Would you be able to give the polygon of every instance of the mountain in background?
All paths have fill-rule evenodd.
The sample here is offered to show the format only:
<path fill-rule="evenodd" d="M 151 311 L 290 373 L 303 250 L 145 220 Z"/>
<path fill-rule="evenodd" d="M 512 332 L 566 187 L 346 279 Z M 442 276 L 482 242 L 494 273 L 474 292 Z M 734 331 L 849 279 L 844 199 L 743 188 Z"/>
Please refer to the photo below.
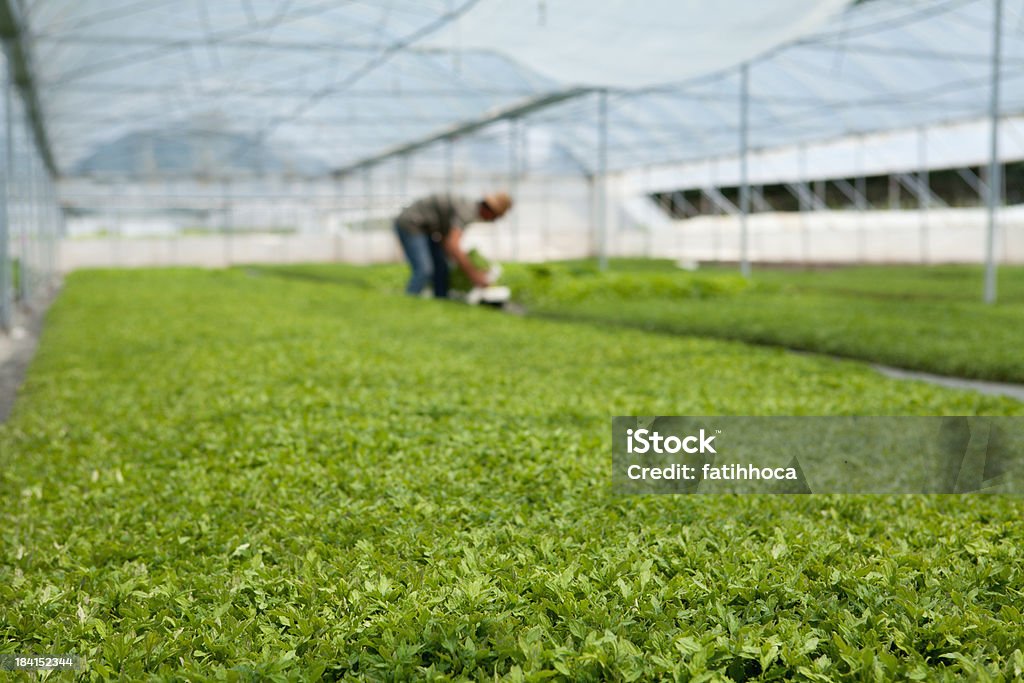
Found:
<path fill-rule="evenodd" d="M 195 128 L 185 128 L 171 131 L 154 130 L 134 132 L 100 145 L 74 167 L 74 174 L 122 174 L 134 176 L 185 175 L 193 176 L 247 173 L 293 173 L 303 175 L 320 175 L 328 169 L 320 162 L 291 154 L 286 157 L 273 149 L 264 141 L 252 135 Z"/>

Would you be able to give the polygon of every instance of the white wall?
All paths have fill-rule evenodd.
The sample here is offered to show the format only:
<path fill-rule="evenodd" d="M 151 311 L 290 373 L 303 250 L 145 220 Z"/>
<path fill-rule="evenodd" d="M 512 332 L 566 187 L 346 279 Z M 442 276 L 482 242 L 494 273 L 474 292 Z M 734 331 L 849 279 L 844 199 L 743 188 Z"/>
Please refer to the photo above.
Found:
<path fill-rule="evenodd" d="M 982 263 L 984 258 L 987 215 L 983 209 L 936 209 L 924 213 L 917 211 L 829 211 L 800 213 L 772 213 L 752 214 L 748 219 L 750 260 L 757 262 L 814 263 Z M 740 231 L 738 218 L 729 216 L 705 216 L 688 220 L 668 221 L 655 225 L 625 224 L 612 236 L 611 251 L 616 255 L 665 257 L 697 261 L 738 261 L 740 257 Z M 1007 207 L 999 213 L 998 257 L 1001 262 L 1024 264 L 1024 207 Z"/>
<path fill-rule="evenodd" d="M 844 211 L 755 214 L 749 217 L 750 257 L 754 262 L 823 263 L 981 263 L 984 255 L 986 213 L 979 209 L 935 209 L 926 214 L 916 211 Z M 60 269 L 64 272 L 87 267 L 127 267 L 181 265 L 213 267 L 249 263 L 342 262 L 360 264 L 400 261 L 400 247 L 390 230 L 365 231 L 342 229 L 330 234 L 191 236 L 172 238 L 123 238 L 65 239 L 60 246 Z M 555 205 L 551 207 L 524 207 L 517 233 L 508 219 L 492 225 L 474 225 L 466 232 L 466 243 L 498 261 L 532 261 L 581 258 L 594 254 L 594 231 L 571 210 Z M 739 261 L 739 226 L 737 217 L 704 217 L 642 225 L 619 213 L 613 221 L 608 243 L 611 256 L 641 256 L 703 261 Z M 1024 264 L 1024 207 L 1009 207 L 1000 212 L 999 257 L 1002 262 Z M 552 214 L 541 220 L 542 209 Z"/>

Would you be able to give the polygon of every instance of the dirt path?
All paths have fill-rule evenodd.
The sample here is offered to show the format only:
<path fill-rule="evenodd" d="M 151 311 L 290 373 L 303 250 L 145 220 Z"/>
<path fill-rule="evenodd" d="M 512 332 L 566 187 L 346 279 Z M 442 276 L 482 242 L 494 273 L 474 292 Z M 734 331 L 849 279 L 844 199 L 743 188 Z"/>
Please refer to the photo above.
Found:
<path fill-rule="evenodd" d="M 913 381 L 921 381 L 950 388 L 974 391 L 988 395 L 1009 397 L 1024 402 L 1024 385 L 944 376 L 892 367 L 878 364 L 870 364 L 875 370 L 890 378 Z"/>
<path fill-rule="evenodd" d="M 6 334 L 0 331 L 0 423 L 5 422 L 10 414 L 16 399 L 18 390 L 24 380 L 26 371 L 35 353 L 46 310 L 57 295 L 56 291 L 32 312 L 16 311 L 10 332 Z"/>

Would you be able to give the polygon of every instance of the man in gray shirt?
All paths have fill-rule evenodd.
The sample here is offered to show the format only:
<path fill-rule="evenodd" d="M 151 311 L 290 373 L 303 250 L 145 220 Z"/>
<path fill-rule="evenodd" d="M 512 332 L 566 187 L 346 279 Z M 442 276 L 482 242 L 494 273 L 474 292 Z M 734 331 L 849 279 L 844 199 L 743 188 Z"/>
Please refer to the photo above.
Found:
<path fill-rule="evenodd" d="M 447 298 L 449 287 L 449 257 L 462 270 L 474 285 L 482 287 L 488 284 L 487 276 L 473 265 L 460 244 L 463 231 L 470 223 L 479 221 L 492 222 L 504 215 L 512 207 L 512 200 L 506 192 L 495 192 L 475 201 L 446 194 L 434 194 L 416 201 L 401 212 L 395 222 L 395 229 L 411 269 L 411 275 L 406 288 L 407 294 L 418 295 L 428 282 L 432 282 L 435 297 Z"/>

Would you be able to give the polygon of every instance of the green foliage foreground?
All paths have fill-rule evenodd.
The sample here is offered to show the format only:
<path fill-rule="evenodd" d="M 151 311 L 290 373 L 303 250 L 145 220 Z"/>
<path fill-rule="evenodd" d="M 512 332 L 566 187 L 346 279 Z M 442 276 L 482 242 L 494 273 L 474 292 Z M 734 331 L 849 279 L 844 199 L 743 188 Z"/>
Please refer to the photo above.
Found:
<path fill-rule="evenodd" d="M 1024 502 L 1006 497 L 659 496 L 618 498 L 609 494 L 609 417 L 622 414 L 1022 414 L 1020 403 L 887 380 L 859 366 L 730 343 L 518 318 L 446 303 L 407 299 L 359 287 L 234 271 L 167 270 L 75 273 L 49 316 L 42 344 L 12 418 L 0 432 L 0 652 L 82 654 L 88 662 L 83 678 L 289 679 L 362 678 L 767 680 L 1018 679 L 1023 675 Z"/>

